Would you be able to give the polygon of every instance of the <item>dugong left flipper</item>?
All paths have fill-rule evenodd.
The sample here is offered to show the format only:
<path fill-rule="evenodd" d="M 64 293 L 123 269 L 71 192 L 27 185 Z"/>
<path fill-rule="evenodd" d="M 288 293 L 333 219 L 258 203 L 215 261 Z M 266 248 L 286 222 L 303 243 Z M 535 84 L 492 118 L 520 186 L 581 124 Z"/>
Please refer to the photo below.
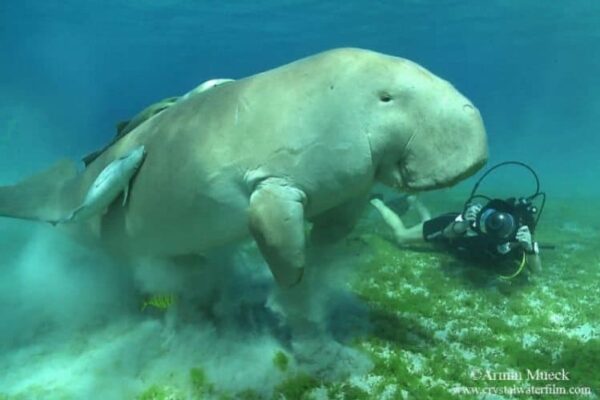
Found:
<path fill-rule="evenodd" d="M 288 184 L 283 179 L 271 178 L 260 183 L 251 195 L 249 211 L 249 228 L 251 233 L 269 266 L 274 277 L 278 284 L 284 287 L 292 287 L 302 279 L 305 261 L 304 250 L 305 245 L 304 206 L 306 195 L 300 190 Z"/>

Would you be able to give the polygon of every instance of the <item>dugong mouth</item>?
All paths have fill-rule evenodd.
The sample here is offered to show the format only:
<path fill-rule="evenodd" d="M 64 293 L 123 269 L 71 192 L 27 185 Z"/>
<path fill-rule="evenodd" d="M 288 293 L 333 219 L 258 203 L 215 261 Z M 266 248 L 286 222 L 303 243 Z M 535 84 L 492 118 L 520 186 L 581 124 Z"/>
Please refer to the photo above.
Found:
<path fill-rule="evenodd" d="M 454 171 L 450 174 L 445 170 L 418 177 L 418 174 L 411 174 L 407 168 L 400 168 L 398 172 L 397 183 L 397 187 L 406 192 L 412 192 L 425 191 L 445 188 L 450 187 L 468 178 L 473 175 L 483 167 L 487 161 L 487 157 L 479 160 L 462 170 Z"/>

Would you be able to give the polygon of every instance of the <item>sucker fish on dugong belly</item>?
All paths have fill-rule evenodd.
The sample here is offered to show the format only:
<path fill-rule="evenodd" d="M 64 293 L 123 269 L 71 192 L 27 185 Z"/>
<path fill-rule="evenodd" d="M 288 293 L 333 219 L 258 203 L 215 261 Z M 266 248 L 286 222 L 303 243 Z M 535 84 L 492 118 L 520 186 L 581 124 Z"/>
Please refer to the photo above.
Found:
<path fill-rule="evenodd" d="M 131 180 L 142 164 L 145 156 L 145 150 L 143 144 L 119 158 L 113 161 L 104 168 L 92 184 L 87 192 L 82 204 L 73 211 L 66 217 L 56 221 L 49 221 L 54 225 L 61 223 L 70 223 L 85 220 L 95 215 L 104 213 L 112 202 L 123 192 L 123 198 L 122 205 L 125 206 L 128 198 L 129 189 Z"/>
<path fill-rule="evenodd" d="M 234 79 L 223 79 L 214 79 L 208 80 L 200 84 L 196 88 L 180 97 L 169 97 L 152 104 L 144 109 L 129 120 L 117 123 L 116 128 L 117 132 L 114 138 L 103 148 L 86 155 L 82 159 L 85 165 L 89 165 L 93 161 L 109 147 L 140 125 L 154 116 L 162 112 L 176 103 L 176 102 L 185 100 L 194 94 L 202 93 L 228 82 L 232 82 Z"/>
<path fill-rule="evenodd" d="M 360 49 L 338 49 L 328 51 L 234 82 L 174 104 L 140 125 L 108 149 L 83 172 L 81 177 L 66 184 L 56 177 L 58 169 L 52 169 L 57 188 L 36 187 L 33 181 L 0 189 L 0 215 L 24 218 L 54 213 L 87 187 L 111 159 L 143 144 L 149 153 L 138 173 L 127 208 L 112 207 L 104 216 L 96 215 L 91 220 L 102 223 L 102 229 L 93 232 L 86 224 L 68 224 L 69 228 L 95 236 L 106 249 L 132 256 L 173 257 L 205 253 L 252 235 L 279 286 L 290 287 L 302 279 L 305 263 L 306 220 L 312 224 L 310 241 L 337 240 L 352 228 L 367 204 L 371 187 L 377 181 L 402 191 L 416 192 L 450 186 L 479 170 L 487 160 L 487 140 L 481 116 L 475 106 L 450 84 L 409 60 Z M 21 204 L 25 193 L 39 192 L 46 197 Z"/>

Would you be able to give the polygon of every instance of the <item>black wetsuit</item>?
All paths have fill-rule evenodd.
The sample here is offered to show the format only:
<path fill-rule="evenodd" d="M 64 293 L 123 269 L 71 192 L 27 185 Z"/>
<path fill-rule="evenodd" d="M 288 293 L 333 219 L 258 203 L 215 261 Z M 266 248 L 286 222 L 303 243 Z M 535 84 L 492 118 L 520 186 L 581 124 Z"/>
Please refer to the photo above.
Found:
<path fill-rule="evenodd" d="M 454 238 L 447 238 L 443 233 L 444 229 L 456 220 L 460 213 L 447 213 L 424 222 L 423 227 L 423 237 L 425 241 L 438 245 L 454 253 L 458 256 L 467 260 L 477 262 L 509 262 L 518 258 L 523 254 L 514 247 L 508 252 L 504 254 L 499 251 L 498 247 L 500 243 L 482 234 L 470 235 L 465 234 Z"/>

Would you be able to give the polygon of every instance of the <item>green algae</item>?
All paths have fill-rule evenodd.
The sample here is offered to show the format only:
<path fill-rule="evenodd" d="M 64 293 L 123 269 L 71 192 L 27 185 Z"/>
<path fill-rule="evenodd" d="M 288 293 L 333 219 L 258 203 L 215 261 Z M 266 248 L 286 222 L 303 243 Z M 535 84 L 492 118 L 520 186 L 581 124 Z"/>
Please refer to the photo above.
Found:
<path fill-rule="evenodd" d="M 566 256 L 563 252 L 542 253 L 545 271 L 532 282 L 525 276 L 510 282 L 497 281 L 494 270 L 470 266 L 445 254 L 428 253 L 419 249 L 397 248 L 385 233 L 380 237 L 364 233 L 372 255 L 368 269 L 356 280 L 354 287 L 362 299 L 369 303 L 373 334 L 362 341 L 362 348 L 373 356 L 375 363 L 373 373 L 392 383 L 397 382 L 405 392 L 419 398 L 457 398 L 449 389 L 455 387 L 507 386 L 506 382 L 488 382 L 474 381 L 470 373 L 475 368 L 497 371 L 517 370 L 524 373 L 528 370 L 555 371 L 563 368 L 570 372 L 571 381 L 563 383 L 565 387 L 586 386 L 597 390 L 600 386 L 592 365 L 598 365 L 599 339 L 573 338 L 571 333 L 578 325 L 597 319 L 599 304 L 591 293 L 598 293 L 598 255 L 588 251 Z M 421 363 L 416 370 L 410 358 L 418 357 Z M 371 394 L 374 398 L 383 394 L 377 387 Z M 521 386 L 536 383 L 523 381 L 514 383 Z M 576 257 L 578 262 L 563 262 Z M 569 241 L 579 241 L 571 235 Z M 407 351 L 412 357 L 404 357 Z M 566 268 L 567 264 L 576 269 Z"/>
<path fill-rule="evenodd" d="M 156 384 L 149 387 L 140 394 L 137 398 L 137 400 L 185 400 L 185 397 L 172 387 L 168 386 L 163 386 Z"/>
<path fill-rule="evenodd" d="M 200 368 L 190 369 L 184 386 L 154 384 L 137 396 L 139 400 L 189 399 L 312 399 L 319 393 L 333 399 L 448 399 L 465 398 L 452 391 L 458 387 L 495 387 L 541 385 L 553 382 L 524 380 L 512 382 L 474 379 L 474 371 L 506 372 L 517 371 L 526 375 L 528 370 L 552 372 L 564 369 L 569 375 L 570 381 L 554 383 L 567 387 L 591 387 L 598 396 L 600 377 L 596 369 L 600 362 L 600 342 L 597 320 L 600 310 L 597 296 L 600 291 L 600 255 L 596 252 L 599 231 L 577 231 L 577 225 L 572 229 L 543 228 L 539 233 L 540 240 L 557 245 L 558 249 L 541 252 L 545 270 L 533 280 L 524 275 L 510 282 L 499 281 L 495 269 L 471 266 L 444 253 L 429 251 L 423 247 L 399 248 L 386 231 L 370 222 L 370 226 L 360 225 L 346 242 L 350 246 L 358 246 L 367 256 L 354 266 L 358 273 L 349 287 L 367 305 L 371 330 L 353 337 L 352 345 L 369 356 L 374 367 L 365 374 L 334 381 L 325 381 L 301 372 L 291 353 L 277 351 L 271 359 L 280 379 L 270 395 L 249 388 L 233 394 L 208 381 L 206 372 Z M 0 395 L 0 400 L 12 400 L 31 397 Z M 597 329 L 587 334 L 586 324 Z M 179 373 L 186 378 L 186 370 Z"/>
<path fill-rule="evenodd" d="M 214 385 L 209 382 L 203 369 L 198 367 L 190 369 L 189 373 L 190 383 L 192 390 L 193 395 L 200 399 L 214 392 Z"/>
<path fill-rule="evenodd" d="M 288 371 L 287 370 L 289 366 L 289 359 L 287 355 L 283 352 L 281 351 L 277 351 L 274 356 L 273 359 L 273 363 L 278 370 L 282 372 Z"/>
<path fill-rule="evenodd" d="M 262 400 L 265 398 L 261 394 L 251 389 L 247 389 L 237 393 L 234 398 L 237 400 Z"/>
<path fill-rule="evenodd" d="M 444 253 L 427 251 L 423 248 L 399 248 L 385 232 L 378 234 L 357 229 L 349 242 L 361 244 L 370 255 L 356 269 L 360 271 L 350 287 L 368 306 L 369 318 L 372 328 L 369 333 L 354 339 L 353 344 L 372 359 L 374 367 L 366 375 L 333 382 L 326 382 L 306 374 L 290 371 L 291 356 L 281 351 L 274 353 L 273 364 L 284 376 L 271 395 L 271 399 L 312 399 L 318 391 L 329 398 L 362 399 L 395 399 L 399 398 L 444 399 L 465 398 L 453 390 L 462 387 L 481 388 L 514 386 L 524 388 L 529 385 L 557 383 L 567 388 L 580 386 L 600 389 L 600 378 L 595 369 L 600 363 L 600 339 L 576 336 L 578 327 L 597 318 L 600 308 L 594 294 L 599 290 L 597 269 L 600 259 L 593 251 L 543 253 L 544 272 L 533 281 L 524 276 L 510 282 L 498 281 L 496 271 L 466 264 Z M 562 369 L 569 373 L 569 382 L 537 382 L 526 379 L 514 382 L 477 380 L 473 378 L 474 371 L 506 372 L 517 371 L 527 376 L 527 371 L 558 371 Z M 266 395 L 249 390 L 227 395 L 233 399 L 262 400 Z M 553 240 L 559 244 L 563 240 L 558 234 Z"/>
<path fill-rule="evenodd" d="M 337 384 L 329 384 L 327 392 L 328 398 L 334 399 L 369 400 L 373 398 L 365 391 L 357 387 L 350 385 L 346 383 L 339 383 Z"/>
<path fill-rule="evenodd" d="M 299 373 L 283 380 L 280 384 L 275 387 L 272 398 L 274 399 L 293 399 L 302 400 L 307 399 L 312 390 L 319 387 L 320 383 L 316 378 L 304 373 Z"/>

